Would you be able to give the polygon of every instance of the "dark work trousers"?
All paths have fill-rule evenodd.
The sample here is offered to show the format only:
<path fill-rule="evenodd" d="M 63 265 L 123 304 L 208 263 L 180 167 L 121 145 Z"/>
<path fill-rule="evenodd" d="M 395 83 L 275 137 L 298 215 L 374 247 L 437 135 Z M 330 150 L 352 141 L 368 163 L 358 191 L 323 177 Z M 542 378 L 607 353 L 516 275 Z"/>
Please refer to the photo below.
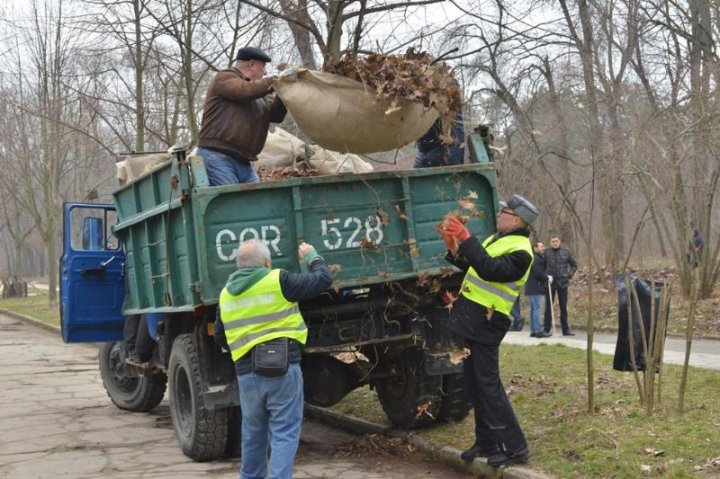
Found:
<path fill-rule="evenodd" d="M 552 302 L 550 299 L 548 294 L 545 295 L 544 329 L 545 333 L 552 333 L 552 327 L 551 304 L 557 295 L 560 312 L 560 318 L 562 333 L 566 334 L 570 332 L 568 321 L 568 314 L 567 310 L 568 298 L 568 287 L 560 288 L 555 288 L 553 285 L 552 290 Z"/>
<path fill-rule="evenodd" d="M 125 317 L 123 333 L 127 354 L 136 353 L 141 362 L 148 362 L 152 357 L 154 346 L 154 342 L 149 333 L 145 315 L 130 315 Z"/>
<path fill-rule="evenodd" d="M 497 445 L 504 451 L 511 453 L 527 446 L 526 439 L 507 396 L 499 374 L 499 345 L 484 345 L 471 341 L 467 341 L 467 345 L 470 350 L 470 355 L 463 362 L 464 374 L 468 389 L 470 400 L 474 410 L 476 443 L 480 447 L 489 449 Z"/>

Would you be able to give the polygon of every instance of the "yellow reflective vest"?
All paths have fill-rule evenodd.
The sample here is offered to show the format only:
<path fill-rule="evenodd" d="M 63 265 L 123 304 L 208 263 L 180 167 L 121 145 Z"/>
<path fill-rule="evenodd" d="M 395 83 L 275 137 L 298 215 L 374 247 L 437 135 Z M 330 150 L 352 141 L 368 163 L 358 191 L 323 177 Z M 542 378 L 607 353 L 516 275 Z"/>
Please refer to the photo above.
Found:
<path fill-rule="evenodd" d="M 488 308 L 492 308 L 496 311 L 509 315 L 513 305 L 528 277 L 534 258 L 530 242 L 527 237 L 518 235 L 506 235 L 489 244 L 494 236 L 488 238 L 482 243 L 490 257 L 497 257 L 518 251 L 526 251 L 532 259 L 527 269 L 521 278 L 515 281 L 507 283 L 483 280 L 472 267 L 467 270 L 461 289 L 461 294 L 468 299 Z"/>
<path fill-rule="evenodd" d="M 238 295 L 233 295 L 224 288 L 219 296 L 220 317 L 224 327 L 227 341 L 230 348 L 233 361 L 237 361 L 246 354 L 256 345 L 277 338 L 286 337 L 305 344 L 307 337 L 307 327 L 300 313 L 298 304 L 287 300 L 283 295 L 280 284 L 280 269 L 274 269 L 252 286 Z"/>

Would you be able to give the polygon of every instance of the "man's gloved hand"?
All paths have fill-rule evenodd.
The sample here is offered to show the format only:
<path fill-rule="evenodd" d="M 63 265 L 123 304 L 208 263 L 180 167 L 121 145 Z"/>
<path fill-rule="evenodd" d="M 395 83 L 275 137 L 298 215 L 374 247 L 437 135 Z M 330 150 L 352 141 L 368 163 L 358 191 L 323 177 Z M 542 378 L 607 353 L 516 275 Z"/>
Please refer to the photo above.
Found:
<path fill-rule="evenodd" d="M 295 66 L 291 66 L 280 72 L 278 76 L 281 79 L 285 79 L 293 81 L 297 81 L 298 77 L 299 67 Z"/>
<path fill-rule="evenodd" d="M 548 284 L 552 284 L 553 282 L 553 276 L 549 275 L 547 276 L 548 280 Z"/>
<path fill-rule="evenodd" d="M 315 259 L 323 259 L 317 252 L 313 246 L 307 243 L 303 242 L 299 245 L 298 254 L 302 262 L 303 259 L 309 266 Z"/>
<path fill-rule="evenodd" d="M 447 247 L 450 251 L 454 252 L 458 249 L 458 245 L 456 239 L 452 236 L 451 235 L 446 233 L 447 234 L 442 234 L 442 238 Z"/>
<path fill-rule="evenodd" d="M 453 236 L 449 234 L 445 227 L 443 223 L 437 223 L 435 226 L 436 231 L 443 240 L 447 248 L 454 253 L 458 249 L 457 242 Z"/>
<path fill-rule="evenodd" d="M 448 234 L 454 238 L 456 238 L 461 242 L 467 240 L 470 236 L 470 234 L 466 227 L 456 218 L 448 218 L 446 221 L 446 230 Z"/>

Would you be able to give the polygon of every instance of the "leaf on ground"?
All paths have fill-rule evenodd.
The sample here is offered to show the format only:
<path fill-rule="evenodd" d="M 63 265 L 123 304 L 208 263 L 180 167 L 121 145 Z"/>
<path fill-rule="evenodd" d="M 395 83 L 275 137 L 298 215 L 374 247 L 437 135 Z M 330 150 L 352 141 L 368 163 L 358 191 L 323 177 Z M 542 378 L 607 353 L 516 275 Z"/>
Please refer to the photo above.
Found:
<path fill-rule="evenodd" d="M 645 455 L 647 455 L 655 457 L 662 456 L 665 454 L 664 451 L 659 450 L 652 448 L 644 448 L 643 451 Z"/>

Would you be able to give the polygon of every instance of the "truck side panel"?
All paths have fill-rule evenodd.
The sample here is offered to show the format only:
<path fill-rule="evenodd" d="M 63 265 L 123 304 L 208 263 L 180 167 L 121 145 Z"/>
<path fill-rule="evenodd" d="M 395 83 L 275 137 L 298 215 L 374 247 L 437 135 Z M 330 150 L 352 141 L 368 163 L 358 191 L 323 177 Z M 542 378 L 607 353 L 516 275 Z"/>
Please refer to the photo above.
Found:
<path fill-rule="evenodd" d="M 329 264 L 338 266 L 335 276 L 337 288 L 352 288 L 416 277 L 421 274 L 436 274 L 448 266 L 444 259 L 445 247 L 434 228 L 450 210 L 469 216 L 468 228 L 480 237 L 494 231 L 494 214 L 496 210 L 494 169 L 491 163 L 354 175 L 295 178 L 272 182 L 214 187 L 191 187 L 188 164 L 181 155 L 116 193 L 120 223 L 115 231 L 125 244 L 128 255 L 129 290 L 125 311 L 188 311 L 202 304 L 214 304 L 229 275 L 235 268 L 236 249 L 240 240 L 259 238 L 267 242 L 273 258 L 273 265 L 290 271 L 301 271 L 296 252 L 300 241 L 312 243 Z M 469 198 L 477 207 L 477 211 L 464 210 L 457 202 Z"/>

